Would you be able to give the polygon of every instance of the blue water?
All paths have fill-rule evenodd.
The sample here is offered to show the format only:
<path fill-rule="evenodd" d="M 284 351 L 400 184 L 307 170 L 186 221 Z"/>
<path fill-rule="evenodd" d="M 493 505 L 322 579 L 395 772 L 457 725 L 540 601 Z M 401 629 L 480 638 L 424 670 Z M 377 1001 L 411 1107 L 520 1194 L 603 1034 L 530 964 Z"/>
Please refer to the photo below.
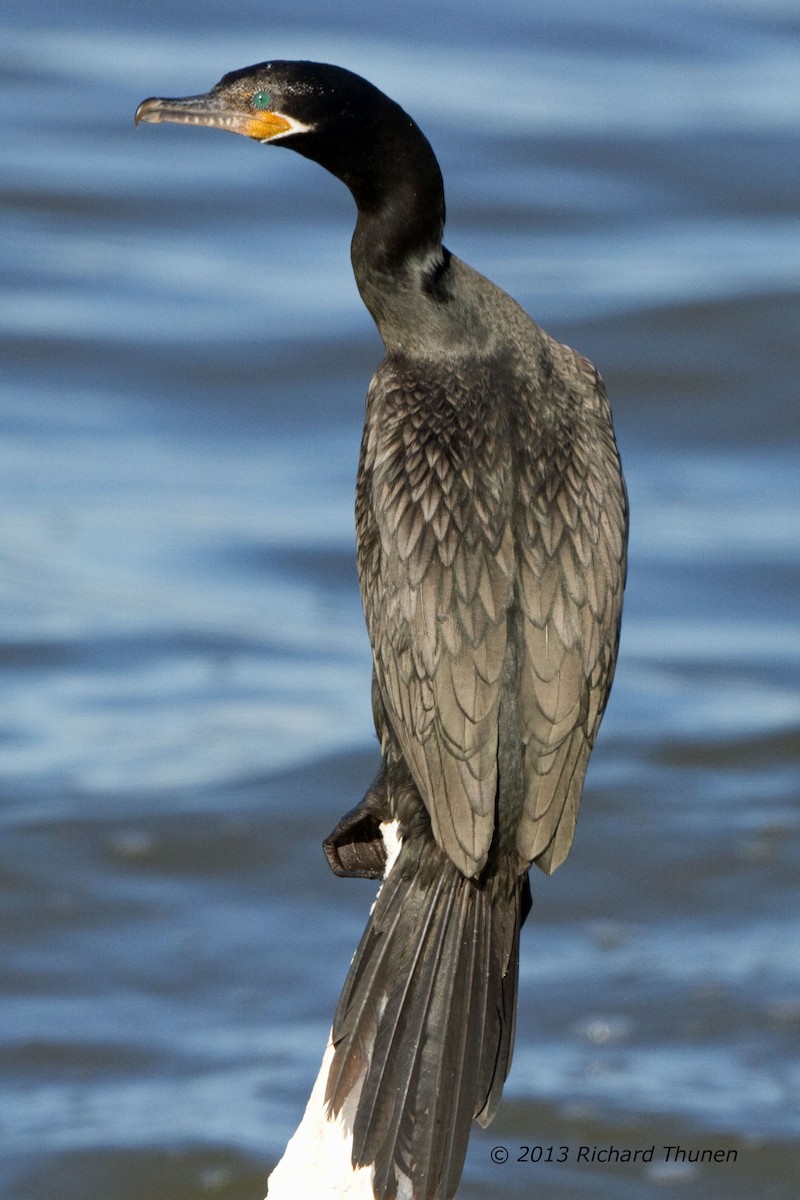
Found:
<path fill-rule="evenodd" d="M 0 17 L 0 203 L 4 215 L 0 259 L 2 584 L 0 588 L 0 1191 L 11 1200 L 167 1200 L 258 1197 L 304 1107 L 346 968 L 374 889 L 328 876 L 318 843 L 369 782 L 375 763 L 369 704 L 370 659 L 355 579 L 352 505 L 364 392 L 381 347 L 349 272 L 353 203 L 339 183 L 296 155 L 199 130 L 132 127 L 142 97 L 204 91 L 227 70 L 267 57 L 322 58 L 362 72 L 399 100 L 429 133 L 446 175 L 449 248 L 510 290 L 549 331 L 594 358 L 608 384 L 632 502 L 631 572 L 617 681 L 592 765 L 574 852 L 554 878 L 534 880 L 534 909 L 525 932 L 517 1054 L 497 1122 L 472 1138 L 462 1197 L 793 1198 L 800 1192 L 800 883 L 800 428 L 796 389 L 800 308 L 800 12 L 789 0 L 555 3 L 315 5 L 288 14 L 248 3 L 24 5 L 8 0 Z M 518 1164 L 520 1145 L 663 1145 L 737 1149 L 736 1164 Z M 504 1167 L 488 1157 L 497 1144 L 511 1150 Z"/>

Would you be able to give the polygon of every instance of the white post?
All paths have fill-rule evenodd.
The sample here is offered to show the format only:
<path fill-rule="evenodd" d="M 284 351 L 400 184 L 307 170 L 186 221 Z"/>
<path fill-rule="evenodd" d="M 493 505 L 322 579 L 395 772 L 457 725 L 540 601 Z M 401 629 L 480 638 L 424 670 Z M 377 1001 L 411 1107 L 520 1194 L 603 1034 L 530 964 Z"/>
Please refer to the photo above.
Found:
<path fill-rule="evenodd" d="M 375 1200 L 371 1183 L 372 1167 L 364 1167 L 354 1170 L 351 1164 L 352 1130 L 345 1117 L 344 1111 L 334 1120 L 328 1119 L 324 1100 L 328 1074 L 334 1050 L 329 1040 L 318 1076 L 299 1127 L 288 1143 L 285 1153 L 268 1179 L 268 1200 Z"/>

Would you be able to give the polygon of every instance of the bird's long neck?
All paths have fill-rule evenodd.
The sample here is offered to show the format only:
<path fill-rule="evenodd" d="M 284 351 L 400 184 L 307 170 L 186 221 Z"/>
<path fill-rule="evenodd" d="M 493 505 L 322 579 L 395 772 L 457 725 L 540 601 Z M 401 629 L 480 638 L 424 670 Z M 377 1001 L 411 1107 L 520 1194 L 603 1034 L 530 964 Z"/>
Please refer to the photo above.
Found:
<path fill-rule="evenodd" d="M 384 205 L 372 211 L 360 208 L 351 246 L 351 258 L 354 274 L 362 299 L 373 317 L 388 348 L 394 341 L 394 331 L 404 326 L 409 332 L 432 300 L 434 286 L 442 275 L 449 257 L 442 246 L 443 210 L 443 192 L 428 191 L 408 179 L 402 188 L 395 190 Z"/>
<path fill-rule="evenodd" d="M 441 244 L 445 217 L 444 191 L 441 173 L 430 145 L 413 122 L 403 114 L 404 121 L 395 123 L 394 132 L 376 147 L 376 153 L 366 165 L 371 175 L 347 181 L 357 203 L 358 217 L 351 245 L 351 260 L 358 289 L 388 349 L 398 346 L 398 331 L 404 330 L 406 342 L 414 327 L 426 320 L 425 311 L 432 302 L 432 282 L 440 277 L 446 258 Z"/>
<path fill-rule="evenodd" d="M 440 246 L 445 218 L 444 191 L 440 169 L 429 143 L 419 129 L 400 109 L 395 118 L 387 127 L 379 125 L 374 131 L 374 139 L 367 154 L 358 159 L 356 169 L 342 176 L 356 200 L 361 228 L 370 233 L 371 242 L 364 237 L 360 251 L 366 262 L 383 269 L 402 269 L 408 257 Z"/>
<path fill-rule="evenodd" d="M 448 257 L 441 244 L 445 217 L 444 189 L 441 172 L 430 144 L 410 117 L 395 103 L 380 94 L 380 101 L 371 110 L 346 119 L 319 141 L 312 134 L 301 139 L 292 147 L 320 163 L 345 183 L 356 201 L 358 216 L 351 248 L 352 265 L 359 291 L 388 346 L 392 340 L 392 327 L 408 323 L 408 312 L 399 323 L 397 305 L 407 308 L 430 297 L 431 282 L 439 279 Z"/>

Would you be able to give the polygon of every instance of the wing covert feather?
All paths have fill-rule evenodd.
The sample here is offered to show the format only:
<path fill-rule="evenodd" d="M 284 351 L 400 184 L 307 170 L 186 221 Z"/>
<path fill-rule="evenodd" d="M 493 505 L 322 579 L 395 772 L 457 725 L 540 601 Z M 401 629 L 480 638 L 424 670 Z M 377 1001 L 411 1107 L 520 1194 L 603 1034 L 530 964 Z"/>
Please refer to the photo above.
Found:
<path fill-rule="evenodd" d="M 522 518 L 519 522 L 519 591 L 523 616 L 523 652 L 518 703 L 524 742 L 524 806 L 516 837 L 520 856 L 550 873 L 563 861 L 571 845 L 586 768 L 610 688 L 615 664 L 625 570 L 627 504 L 604 389 L 598 374 L 587 361 L 556 346 L 566 378 L 573 364 L 573 388 L 582 404 L 584 419 L 575 423 L 566 451 L 562 442 L 548 458 L 552 473 L 546 484 L 534 473 L 523 471 L 520 486 Z"/>
<path fill-rule="evenodd" d="M 419 397 L 400 380 L 374 382 L 368 403 L 380 404 L 380 419 L 369 422 L 363 443 L 357 510 L 359 529 L 359 567 L 378 684 L 390 723 L 429 812 L 435 837 L 462 872 L 473 876 L 481 871 L 494 833 L 501 675 L 507 640 L 507 616 L 513 589 L 514 552 L 509 520 L 510 452 L 508 436 L 485 437 L 491 404 L 453 378 L 444 381 L 439 395 Z"/>

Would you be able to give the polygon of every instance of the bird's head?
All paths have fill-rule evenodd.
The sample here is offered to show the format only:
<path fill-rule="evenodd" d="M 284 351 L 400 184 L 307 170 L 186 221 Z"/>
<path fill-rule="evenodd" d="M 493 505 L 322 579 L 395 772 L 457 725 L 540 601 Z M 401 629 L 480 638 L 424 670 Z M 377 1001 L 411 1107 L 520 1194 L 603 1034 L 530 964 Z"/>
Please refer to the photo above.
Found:
<path fill-rule="evenodd" d="M 136 123 L 173 123 L 214 128 L 244 135 L 256 141 L 287 147 L 320 164 L 347 185 L 356 200 L 359 217 L 353 244 L 353 263 L 365 301 L 375 317 L 376 303 L 368 295 L 367 263 L 373 272 L 394 271 L 414 259 L 421 263 L 420 271 L 442 261 L 441 239 L 445 213 L 441 172 L 429 143 L 407 112 L 373 85 L 353 72 L 337 66 L 305 61 L 270 61 L 227 73 L 208 93 L 181 98 L 149 98 L 136 111 Z"/>
<path fill-rule="evenodd" d="M 344 68 L 311 62 L 274 61 L 253 65 L 226 74 L 208 93 L 181 98 L 149 98 L 139 104 L 134 122 L 158 123 L 165 122 L 210 127 L 240 134 L 260 142 L 269 142 L 312 133 L 329 133 L 334 126 L 349 122 L 374 110 L 376 99 L 386 100 L 379 91 L 365 80 Z"/>

